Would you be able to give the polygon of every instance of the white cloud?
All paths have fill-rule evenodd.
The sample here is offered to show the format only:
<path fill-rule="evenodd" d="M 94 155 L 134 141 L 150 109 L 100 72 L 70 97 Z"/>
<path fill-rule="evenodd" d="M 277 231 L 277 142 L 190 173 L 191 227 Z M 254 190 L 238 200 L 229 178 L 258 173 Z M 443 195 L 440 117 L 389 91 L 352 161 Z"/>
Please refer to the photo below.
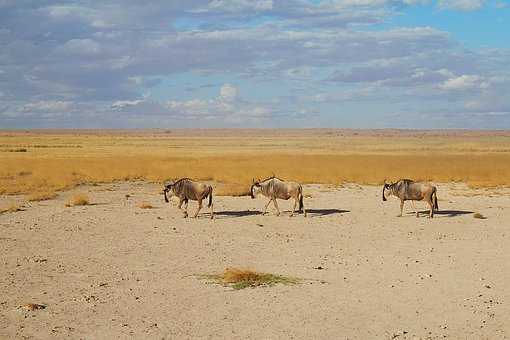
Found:
<path fill-rule="evenodd" d="M 40 101 L 26 104 L 21 107 L 19 111 L 24 112 L 65 112 L 71 110 L 73 106 L 73 102 L 69 101 L 58 101 L 49 100 L 45 101 Z"/>
<path fill-rule="evenodd" d="M 443 82 L 439 87 L 444 90 L 466 90 L 476 88 L 480 88 L 482 84 L 481 81 L 483 80 L 479 76 L 473 75 L 462 75 L 462 76 L 451 78 Z"/>
<path fill-rule="evenodd" d="M 130 100 L 126 100 L 122 101 L 115 101 L 115 102 L 111 104 L 111 108 L 117 110 L 123 109 L 129 107 L 136 106 L 144 102 L 143 100 L 136 100 L 128 101 Z"/>
<path fill-rule="evenodd" d="M 100 44 L 95 41 L 91 39 L 71 39 L 64 44 L 61 48 L 62 51 L 69 54 L 82 55 L 96 55 L 100 53 L 101 49 Z"/>
<path fill-rule="evenodd" d="M 273 0 L 212 0 L 208 5 L 208 9 L 213 10 L 219 10 L 229 12 L 235 12 L 255 10 L 256 11 L 267 11 L 273 8 Z"/>
<path fill-rule="evenodd" d="M 465 11 L 470 11 L 477 10 L 484 6 L 484 5 L 486 1 L 484 0 L 439 0 L 438 2 L 438 6 L 443 9 L 447 9 Z"/>
<path fill-rule="evenodd" d="M 238 93 L 238 89 L 230 84 L 225 84 L 221 87 L 220 92 L 220 98 L 228 102 L 234 101 L 237 97 Z"/>
<path fill-rule="evenodd" d="M 209 101 L 197 99 L 194 99 L 186 101 L 169 101 L 165 106 L 171 110 L 189 114 L 192 115 L 205 114 L 216 105 L 214 101 Z"/>

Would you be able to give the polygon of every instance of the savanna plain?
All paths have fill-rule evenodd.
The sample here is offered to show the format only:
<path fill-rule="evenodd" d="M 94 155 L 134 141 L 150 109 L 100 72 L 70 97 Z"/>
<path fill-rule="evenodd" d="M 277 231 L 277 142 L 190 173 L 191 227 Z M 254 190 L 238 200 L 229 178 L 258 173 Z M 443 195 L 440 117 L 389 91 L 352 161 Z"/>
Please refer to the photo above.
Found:
<path fill-rule="evenodd" d="M 60 130 L 0 131 L 0 338 L 104 338 L 339 339 L 501 339 L 510 338 L 510 224 L 510 131 L 341 130 L 337 129 L 275 130 L 169 130 Z M 196 219 L 184 218 L 175 201 L 166 204 L 161 193 L 164 181 L 181 177 L 190 177 L 213 185 L 215 219 L 209 220 L 209 211 L 205 206 Z M 289 216 L 293 201 L 279 201 L 282 216 L 276 216 L 271 205 L 267 216 L 261 214 L 267 199 L 248 197 L 252 180 L 274 176 L 302 183 L 308 215 Z M 435 183 L 438 190 L 439 210 L 433 219 L 427 218 L 426 204 L 418 201 L 419 219 L 407 202 L 403 217 L 397 217 L 400 205 L 394 197 L 382 203 L 382 182 L 406 178 Z M 189 201 L 189 211 L 193 214 L 197 202 Z"/>

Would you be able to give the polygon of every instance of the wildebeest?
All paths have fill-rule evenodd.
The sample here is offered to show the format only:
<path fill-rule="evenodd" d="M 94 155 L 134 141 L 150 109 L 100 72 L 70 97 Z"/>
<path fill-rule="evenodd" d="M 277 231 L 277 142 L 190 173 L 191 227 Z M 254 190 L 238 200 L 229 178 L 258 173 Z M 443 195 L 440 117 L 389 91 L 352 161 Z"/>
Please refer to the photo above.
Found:
<path fill-rule="evenodd" d="M 198 201 L 198 207 L 193 217 L 197 217 L 199 212 L 202 207 L 202 200 L 207 198 L 209 198 L 208 207 L 210 207 L 211 219 L 214 217 L 213 206 L 213 190 L 211 186 L 206 184 L 194 181 L 189 178 L 182 178 L 176 181 L 172 181 L 166 184 L 163 191 L 166 202 L 169 202 L 167 195 L 170 191 L 170 197 L 174 195 L 179 198 L 179 203 L 178 207 L 182 210 L 182 203 L 185 203 L 184 213 L 184 217 L 188 216 L 187 210 L 188 204 L 188 200 L 194 200 Z"/>
<path fill-rule="evenodd" d="M 429 218 L 433 218 L 434 210 L 438 210 L 437 195 L 436 196 L 437 188 L 428 183 L 418 183 L 408 179 L 402 179 L 391 184 L 384 183 L 382 194 L 383 201 L 387 200 L 385 196 L 385 191 L 387 191 L 389 195 L 393 195 L 397 197 L 401 200 L 400 207 L 400 216 L 402 216 L 404 203 L 406 200 L 410 200 L 416 213 L 416 217 L 420 216 L 414 205 L 414 201 L 419 201 L 424 200 L 429 204 L 430 208 Z"/>
<path fill-rule="evenodd" d="M 254 199 L 259 192 L 270 199 L 269 201 L 265 206 L 264 214 L 266 214 L 268 206 L 272 201 L 277 211 L 277 215 L 280 215 L 280 211 L 277 203 L 277 199 L 287 200 L 292 197 L 295 201 L 291 215 L 292 217 L 299 201 L 299 211 L 303 210 L 305 218 L 306 216 L 306 210 L 303 204 L 303 193 L 302 186 L 297 183 L 284 181 L 274 176 L 262 181 L 253 182 L 250 191 L 252 199 L 253 197 Z"/>

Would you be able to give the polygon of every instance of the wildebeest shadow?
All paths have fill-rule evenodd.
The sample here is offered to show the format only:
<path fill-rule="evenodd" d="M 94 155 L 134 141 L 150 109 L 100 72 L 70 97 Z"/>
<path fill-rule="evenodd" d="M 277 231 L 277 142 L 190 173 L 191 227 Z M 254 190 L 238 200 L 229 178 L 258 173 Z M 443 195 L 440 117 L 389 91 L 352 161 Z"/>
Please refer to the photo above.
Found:
<path fill-rule="evenodd" d="M 215 216 L 238 217 L 250 216 L 257 215 L 262 215 L 262 211 L 246 210 L 242 210 L 240 211 L 216 211 L 214 212 Z"/>
<path fill-rule="evenodd" d="M 307 214 L 311 214 L 313 216 L 325 216 L 335 214 L 341 214 L 350 212 L 349 210 L 333 209 L 307 209 Z"/>
<path fill-rule="evenodd" d="M 222 216 L 227 217 L 242 217 L 249 216 L 262 215 L 262 211 L 250 210 L 242 210 L 240 211 L 215 211 L 214 214 L 218 217 Z M 325 216 L 335 214 L 339 214 L 351 212 L 347 210 L 335 209 L 307 209 L 307 214 L 310 216 Z M 270 216 L 276 216 L 274 212 L 269 212 L 265 215 Z M 291 211 L 283 210 L 281 215 L 289 213 Z M 295 216 L 301 215 L 303 214 L 296 211 Z"/>
<path fill-rule="evenodd" d="M 443 215 L 447 217 L 454 217 L 462 215 L 472 214 L 474 213 L 473 211 L 453 210 L 440 210 L 438 211 L 434 211 L 434 215 Z M 428 217 L 429 211 L 430 210 L 422 210 L 424 211 L 419 211 L 420 214 L 426 214 Z M 411 213 L 414 214 L 414 213 L 415 212 Z"/>

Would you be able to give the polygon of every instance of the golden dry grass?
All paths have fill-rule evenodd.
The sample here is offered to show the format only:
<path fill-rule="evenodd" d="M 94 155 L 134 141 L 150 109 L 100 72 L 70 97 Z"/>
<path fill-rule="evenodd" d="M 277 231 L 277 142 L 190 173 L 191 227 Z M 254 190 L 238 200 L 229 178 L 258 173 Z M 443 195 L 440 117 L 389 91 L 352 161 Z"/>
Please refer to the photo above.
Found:
<path fill-rule="evenodd" d="M 74 195 L 67 204 L 67 206 L 83 206 L 91 204 L 87 195 L 82 193 L 80 193 Z"/>
<path fill-rule="evenodd" d="M 302 280 L 297 278 L 289 277 L 267 273 L 262 273 L 248 269 L 232 268 L 226 268 L 224 272 L 220 274 L 204 275 L 199 275 L 200 278 L 211 280 L 215 283 L 231 287 L 236 290 L 250 287 L 267 286 L 272 286 L 278 284 L 283 284 L 287 285 L 300 283 Z"/>
<path fill-rule="evenodd" d="M 248 196 L 250 195 L 250 184 L 228 183 L 227 184 L 223 184 L 217 185 L 217 187 L 213 193 L 214 194 L 218 196 L 231 196 L 235 197 Z"/>
<path fill-rule="evenodd" d="M 36 192 L 29 195 L 28 194 L 27 200 L 31 202 L 41 201 L 48 200 L 55 198 L 58 196 L 55 192 L 47 191 L 49 192 Z"/>
<path fill-rule="evenodd" d="M 280 177 L 305 183 L 326 183 L 336 185 L 346 182 L 365 184 L 380 184 L 385 180 L 395 180 L 402 177 L 439 182 L 465 182 L 472 187 L 510 186 L 510 133 L 458 132 L 454 133 L 396 132 L 341 132 L 344 130 L 309 130 L 268 132 L 264 130 L 247 132 L 248 138 L 239 132 L 224 132 L 219 136 L 198 130 L 189 132 L 135 132 L 109 133 L 98 131 L 80 132 L 0 132 L 0 151 L 21 148 L 28 149 L 23 153 L 0 152 L 0 194 L 30 193 L 36 191 L 56 191 L 69 189 L 81 184 L 105 183 L 128 180 L 143 180 L 162 182 L 170 178 L 189 177 L 199 180 L 216 182 L 214 194 L 219 195 L 248 195 L 252 179 L 267 177 L 274 173 Z"/>
<path fill-rule="evenodd" d="M 140 202 L 139 208 L 144 209 L 152 209 L 154 208 L 151 204 L 146 202 L 142 202 L 141 204 Z"/>

